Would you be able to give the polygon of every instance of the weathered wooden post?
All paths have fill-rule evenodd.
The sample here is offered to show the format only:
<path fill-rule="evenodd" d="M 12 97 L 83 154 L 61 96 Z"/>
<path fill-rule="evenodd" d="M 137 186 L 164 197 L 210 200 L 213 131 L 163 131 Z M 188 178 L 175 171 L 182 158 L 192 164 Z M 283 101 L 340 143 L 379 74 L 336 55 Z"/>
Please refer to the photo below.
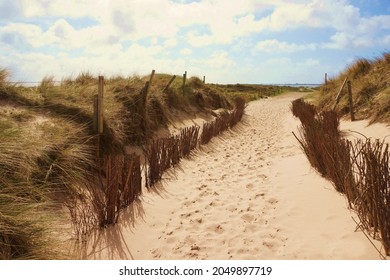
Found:
<path fill-rule="evenodd" d="M 98 96 L 96 93 L 93 98 L 93 130 L 96 135 L 98 132 Z"/>
<path fill-rule="evenodd" d="M 185 94 L 185 87 L 187 75 L 187 71 L 185 71 L 185 73 L 183 75 L 183 85 L 182 86 L 183 94 Z"/>
<path fill-rule="evenodd" d="M 152 80 L 153 80 L 155 74 L 155 70 L 152 70 L 150 77 L 149 82 L 147 87 L 146 96 L 149 94 L 150 88 L 152 84 Z"/>
<path fill-rule="evenodd" d="M 100 158 L 101 156 L 101 138 L 104 132 L 104 125 L 103 104 L 104 83 L 104 77 L 99 75 L 98 80 L 98 95 L 94 97 L 94 107 L 96 112 L 95 114 L 97 134 L 97 157 Z"/>
<path fill-rule="evenodd" d="M 98 132 L 99 134 L 103 134 L 103 117 L 104 119 L 103 110 L 103 103 L 104 85 L 104 78 L 103 76 L 99 76 L 98 93 Z"/>
<path fill-rule="evenodd" d="M 327 79 L 328 81 L 327 77 L 327 73 L 325 73 L 324 84 L 327 85 Z"/>
<path fill-rule="evenodd" d="M 172 83 L 176 77 L 176 75 L 173 75 L 169 82 L 168 83 L 165 87 L 163 91 L 166 92 L 169 88 Z"/>
<path fill-rule="evenodd" d="M 140 129 L 145 133 L 144 136 L 146 135 L 147 128 L 146 113 L 147 99 L 152 83 L 155 74 L 155 70 L 152 70 L 152 72 L 150 76 L 149 81 L 146 82 L 144 86 L 141 90 L 140 95 L 140 102 L 138 108 L 139 111 L 138 111 L 141 117 Z"/>
<path fill-rule="evenodd" d="M 351 121 L 354 121 L 355 119 L 354 114 L 353 101 L 352 97 L 351 82 L 349 81 L 347 82 L 348 88 L 349 101 L 350 111 Z"/>
<path fill-rule="evenodd" d="M 203 84 L 205 84 L 205 76 L 203 76 Z"/>
<path fill-rule="evenodd" d="M 336 99 L 333 109 L 334 111 L 337 105 L 340 100 L 342 91 L 343 90 L 348 79 L 348 76 L 347 76 L 344 81 L 336 97 Z"/>

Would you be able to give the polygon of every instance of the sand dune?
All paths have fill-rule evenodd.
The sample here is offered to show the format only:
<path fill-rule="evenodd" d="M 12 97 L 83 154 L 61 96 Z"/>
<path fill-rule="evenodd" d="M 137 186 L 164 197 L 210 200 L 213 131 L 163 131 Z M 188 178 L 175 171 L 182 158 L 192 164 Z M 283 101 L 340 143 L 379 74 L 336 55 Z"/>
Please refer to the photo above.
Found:
<path fill-rule="evenodd" d="M 297 93 L 251 102 L 247 108 L 243 122 L 231 131 L 226 132 L 196 153 L 191 159 L 182 161 L 180 168 L 166 175 L 162 184 L 156 188 L 156 192 L 145 192 L 141 203 L 126 211 L 117 226 L 108 228 L 97 235 L 90 241 L 83 257 L 90 259 L 299 259 L 379 259 L 379 254 L 361 231 L 355 231 L 356 225 L 352 219 L 353 213 L 347 209 L 345 198 L 337 193 L 328 181 L 324 180 L 311 168 L 291 132 L 296 131 L 299 123 L 290 112 L 290 102 L 302 94 Z M 390 133 L 390 129 L 380 125 L 380 137 Z M 353 130 L 364 129 L 365 123 L 353 123 Z M 380 242 L 374 241 L 375 245 L 380 248 Z M 348 123 L 343 124 L 343 129 L 348 128 Z"/>

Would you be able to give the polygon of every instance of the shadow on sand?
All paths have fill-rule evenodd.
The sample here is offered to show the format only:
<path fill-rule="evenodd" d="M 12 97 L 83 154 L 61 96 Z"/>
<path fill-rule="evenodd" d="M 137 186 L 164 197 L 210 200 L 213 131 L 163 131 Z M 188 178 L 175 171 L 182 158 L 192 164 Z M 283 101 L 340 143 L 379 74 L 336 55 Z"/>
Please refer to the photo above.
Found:
<path fill-rule="evenodd" d="M 144 209 L 141 200 L 138 200 L 133 202 L 130 206 L 125 209 L 123 209 L 118 223 L 114 225 L 110 225 L 102 229 L 97 229 L 87 236 L 81 241 L 76 242 L 71 250 L 73 251 L 73 255 L 78 259 L 97 259 L 101 260 L 124 259 L 134 259 L 130 248 L 127 246 L 126 241 L 123 235 L 124 229 L 134 229 L 138 221 L 144 221 L 145 217 Z"/>

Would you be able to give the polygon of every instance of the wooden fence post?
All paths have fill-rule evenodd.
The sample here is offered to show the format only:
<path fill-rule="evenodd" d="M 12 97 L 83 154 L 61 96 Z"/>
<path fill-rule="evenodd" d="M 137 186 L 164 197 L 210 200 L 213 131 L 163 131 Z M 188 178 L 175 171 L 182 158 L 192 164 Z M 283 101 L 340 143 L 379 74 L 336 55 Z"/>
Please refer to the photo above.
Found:
<path fill-rule="evenodd" d="M 149 81 L 146 92 L 146 96 L 149 94 L 150 88 L 152 84 L 152 80 L 153 80 L 155 74 L 155 70 L 152 70 Z"/>
<path fill-rule="evenodd" d="M 327 84 L 327 79 L 328 81 L 327 77 L 327 73 L 325 73 L 325 75 L 324 82 L 326 86 Z"/>
<path fill-rule="evenodd" d="M 203 84 L 205 84 L 205 76 L 203 76 Z"/>
<path fill-rule="evenodd" d="M 351 82 L 349 81 L 347 82 L 348 86 L 348 90 L 349 100 L 350 111 L 351 121 L 354 121 L 355 119 L 354 114 L 353 101 L 352 97 Z"/>
<path fill-rule="evenodd" d="M 96 127 L 98 136 L 97 137 L 97 157 L 100 158 L 101 156 L 101 138 L 104 131 L 103 129 L 104 127 L 103 103 L 104 85 L 104 77 L 99 75 L 98 80 L 98 94 L 94 99 L 94 107 L 96 111 L 95 115 L 96 121 Z"/>
<path fill-rule="evenodd" d="M 103 103 L 104 85 L 104 78 L 103 76 L 99 76 L 98 93 L 98 132 L 99 134 L 103 134 L 103 117 L 104 119 L 103 112 Z"/>
<path fill-rule="evenodd" d="M 163 91 L 166 92 L 176 77 L 176 75 L 173 75 L 172 77 L 166 86 Z"/>
<path fill-rule="evenodd" d="M 185 92 L 185 87 L 187 75 L 187 71 L 185 71 L 185 73 L 183 75 L 183 86 L 182 84 L 183 95 Z"/>
<path fill-rule="evenodd" d="M 143 132 L 146 133 L 147 129 L 146 113 L 147 97 L 149 93 L 152 83 L 155 74 L 155 70 L 152 70 L 152 72 L 150 76 L 149 81 L 146 82 L 144 87 L 141 89 L 140 96 L 140 102 L 138 108 L 139 111 L 138 111 L 141 117 L 141 122 L 140 127 Z"/>
<path fill-rule="evenodd" d="M 93 99 L 93 129 L 94 133 L 98 134 L 98 95 L 96 94 Z"/>
<path fill-rule="evenodd" d="M 341 93 L 344 88 L 345 85 L 348 79 L 348 76 L 347 76 L 344 81 L 336 97 L 336 99 L 333 109 L 334 111 L 341 97 Z"/>

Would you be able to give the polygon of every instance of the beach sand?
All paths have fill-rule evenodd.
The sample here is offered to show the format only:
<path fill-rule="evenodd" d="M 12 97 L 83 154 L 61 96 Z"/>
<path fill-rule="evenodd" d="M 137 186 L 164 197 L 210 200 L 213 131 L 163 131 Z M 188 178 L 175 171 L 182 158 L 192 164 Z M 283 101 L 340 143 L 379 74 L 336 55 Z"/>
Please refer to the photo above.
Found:
<path fill-rule="evenodd" d="M 336 192 L 331 184 L 312 169 L 291 131 L 297 132 L 299 121 L 293 117 L 290 108 L 291 101 L 303 95 L 295 93 L 252 102 L 248 105 L 243 121 L 232 130 L 224 133 L 196 151 L 190 159 L 183 160 L 178 168 L 166 174 L 163 181 L 152 191 L 145 190 L 140 202 L 122 213 L 119 224 L 106 228 L 91 238 L 82 257 L 89 259 L 133 259 L 137 260 L 170 259 L 201 259 L 216 260 L 271 259 L 275 260 L 292 259 L 323 259 L 327 260 L 380 259 L 379 253 L 361 231 L 357 229 L 352 217 L 357 217 L 348 208 L 345 197 Z M 350 129 L 381 138 L 390 134 L 390 128 L 383 125 L 368 127 L 365 121 L 353 122 L 343 121 L 341 128 L 346 131 Z M 377 248 L 381 248 L 380 242 L 373 241 Z"/>

